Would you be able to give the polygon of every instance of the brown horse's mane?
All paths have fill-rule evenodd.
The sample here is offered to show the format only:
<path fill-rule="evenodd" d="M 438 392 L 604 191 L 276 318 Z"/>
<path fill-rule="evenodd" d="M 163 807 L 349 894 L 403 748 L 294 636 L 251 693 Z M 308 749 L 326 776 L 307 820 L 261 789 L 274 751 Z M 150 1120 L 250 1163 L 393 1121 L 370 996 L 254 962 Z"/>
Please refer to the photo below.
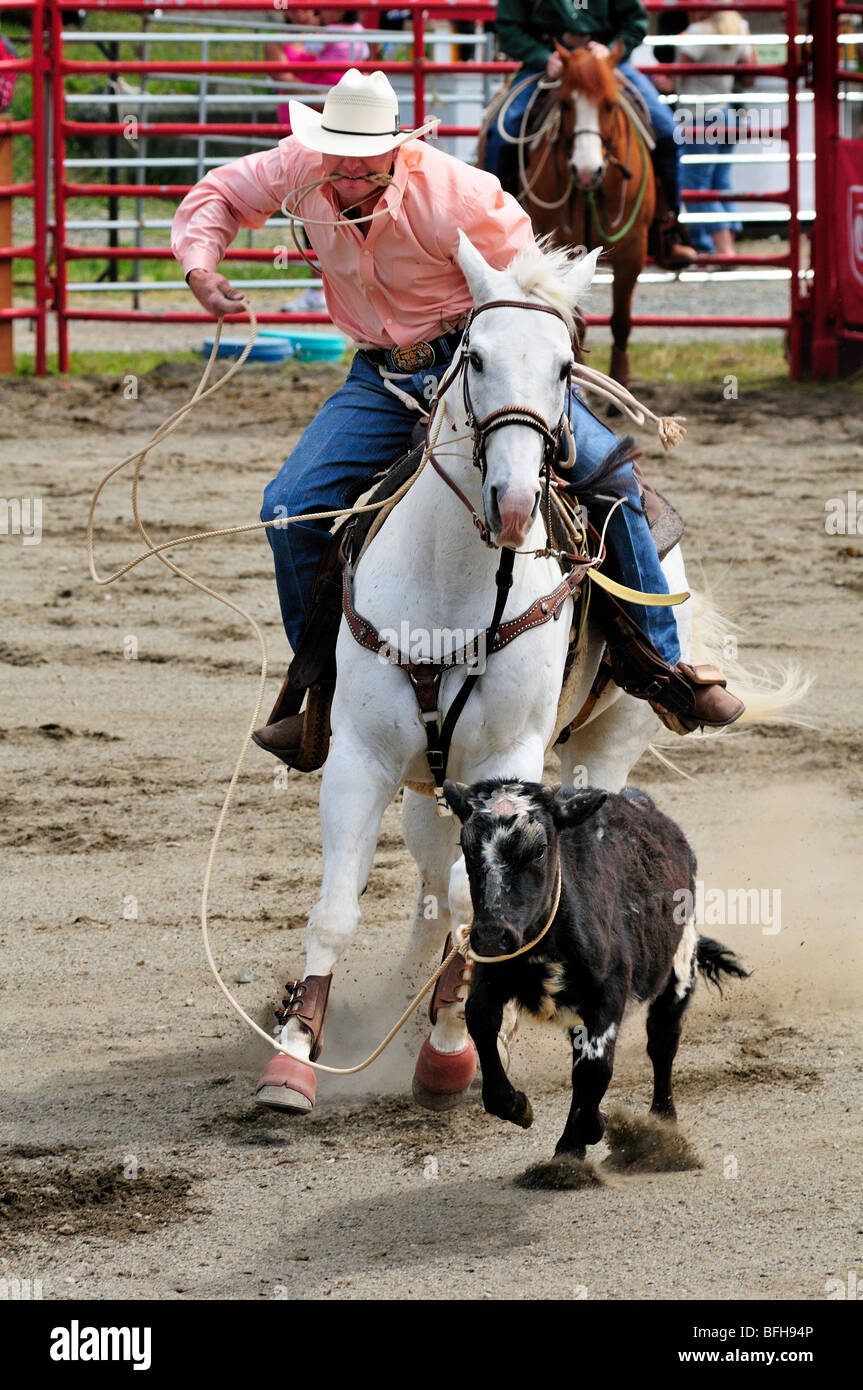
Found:
<path fill-rule="evenodd" d="M 584 95 L 597 106 L 604 102 L 616 105 L 618 101 L 618 91 L 612 68 L 606 60 L 598 58 L 586 48 L 580 48 L 571 52 L 566 59 L 563 75 L 563 84 Z"/>

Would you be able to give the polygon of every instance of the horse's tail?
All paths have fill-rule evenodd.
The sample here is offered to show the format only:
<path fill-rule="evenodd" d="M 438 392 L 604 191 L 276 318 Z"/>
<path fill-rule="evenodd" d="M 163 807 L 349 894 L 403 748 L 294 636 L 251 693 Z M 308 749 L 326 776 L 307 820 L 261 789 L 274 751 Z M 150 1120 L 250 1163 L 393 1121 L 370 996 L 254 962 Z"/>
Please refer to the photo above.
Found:
<path fill-rule="evenodd" d="M 805 725 L 809 722 L 790 712 L 807 694 L 814 679 L 795 662 L 748 668 L 738 656 L 740 627 L 720 613 L 708 594 L 692 591 L 692 645 L 689 659 L 692 664 L 710 664 L 720 668 L 727 680 L 728 688 L 744 702 L 747 708 L 738 723 L 785 723 Z"/>

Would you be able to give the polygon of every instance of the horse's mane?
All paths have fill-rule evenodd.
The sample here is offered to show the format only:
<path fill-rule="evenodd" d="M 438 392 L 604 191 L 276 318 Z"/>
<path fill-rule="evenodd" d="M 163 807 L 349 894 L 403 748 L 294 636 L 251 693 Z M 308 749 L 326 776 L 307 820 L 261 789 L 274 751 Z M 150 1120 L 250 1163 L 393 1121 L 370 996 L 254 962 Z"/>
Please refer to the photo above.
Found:
<path fill-rule="evenodd" d="M 575 49 L 567 59 L 564 70 L 564 76 L 574 89 L 585 96 L 592 102 L 598 105 L 605 100 L 613 104 L 618 102 L 619 95 L 614 75 L 611 67 L 607 61 L 598 58 L 587 49 Z"/>
<path fill-rule="evenodd" d="M 556 248 L 550 245 L 550 238 L 544 237 L 534 242 L 527 243 L 517 254 L 508 269 L 526 296 L 533 295 L 561 313 L 571 334 L 577 331 L 580 339 L 584 328 L 584 320 L 578 311 L 577 298 L 583 291 L 582 255 L 577 255 L 565 248 Z"/>

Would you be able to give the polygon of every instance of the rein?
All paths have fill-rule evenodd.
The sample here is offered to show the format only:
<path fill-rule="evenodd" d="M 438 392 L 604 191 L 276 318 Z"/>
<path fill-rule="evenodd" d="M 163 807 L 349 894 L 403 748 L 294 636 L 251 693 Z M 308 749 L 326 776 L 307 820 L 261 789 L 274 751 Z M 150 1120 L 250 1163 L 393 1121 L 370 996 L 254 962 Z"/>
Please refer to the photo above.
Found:
<path fill-rule="evenodd" d="M 585 190 L 584 195 L 594 226 L 602 240 L 610 245 L 615 245 L 624 239 L 632 229 L 640 214 L 648 182 L 649 160 L 645 142 L 636 124 L 631 119 L 627 118 L 630 133 L 634 130 L 642 164 L 642 173 L 639 188 L 629 217 L 623 227 L 613 232 L 608 230 L 602 226 L 596 204 L 595 190 Z M 620 165 L 625 177 L 631 177 L 631 173 Z"/>

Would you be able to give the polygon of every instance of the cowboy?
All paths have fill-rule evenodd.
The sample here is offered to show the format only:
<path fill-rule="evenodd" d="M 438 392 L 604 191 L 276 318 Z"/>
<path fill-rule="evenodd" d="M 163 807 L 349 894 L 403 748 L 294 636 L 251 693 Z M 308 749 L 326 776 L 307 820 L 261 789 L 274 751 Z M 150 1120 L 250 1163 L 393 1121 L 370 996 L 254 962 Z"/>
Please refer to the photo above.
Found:
<path fill-rule="evenodd" d="M 504 128 L 510 136 L 519 136 L 523 116 L 538 84 L 544 76 L 555 82 L 562 75 L 563 61 L 554 42 L 570 47 L 583 42 L 599 58 L 609 58 L 613 49 L 623 57 L 617 68 L 644 98 L 655 132 L 654 166 L 667 206 L 658 210 L 659 235 L 657 239 L 658 260 L 668 268 L 681 268 L 694 262 L 698 254 L 686 242 L 678 220 L 680 208 L 680 147 L 674 138 L 675 124 L 670 108 L 661 102 L 655 85 L 628 61 L 633 50 L 641 44 L 648 30 L 647 16 L 641 0 L 590 0 L 590 5 L 580 5 L 572 0 L 499 0 L 495 27 L 500 46 L 510 59 L 523 63 L 516 80 L 535 76 L 514 95 L 503 120 Z M 494 119 L 487 132 L 484 167 L 499 176 L 504 187 L 514 190 L 518 180 L 515 146 L 505 144 Z"/>
<path fill-rule="evenodd" d="M 272 149 L 250 155 L 210 171 L 185 198 L 173 221 L 172 248 L 198 301 L 215 316 L 236 312 L 242 295 L 216 270 L 241 226 L 261 227 L 278 208 L 297 208 L 319 262 L 329 311 L 334 323 L 359 344 L 345 384 L 323 405 L 264 494 L 262 520 L 351 505 L 375 476 L 408 449 L 417 416 L 409 401 L 426 408 L 457 349 L 472 299 L 456 258 L 458 228 L 462 228 L 492 267 L 503 269 L 533 236 L 529 217 L 493 177 L 417 139 L 436 123 L 401 131 L 396 94 L 384 74 L 349 70 L 327 95 L 322 115 L 296 100 L 289 106 L 293 133 Z M 669 607 L 628 606 L 632 630 L 626 641 L 617 633 L 615 678 L 646 698 L 677 727 L 682 690 L 686 708 L 678 731 L 733 722 L 744 708 L 718 677 L 703 684 L 703 672 L 681 664 L 675 619 Z M 295 653 L 303 631 L 308 598 L 328 537 L 329 523 L 320 521 L 267 529 L 287 639 Z M 621 506 L 611 514 L 606 541 L 615 572 L 625 584 L 642 592 L 669 592 L 648 525 L 639 507 Z M 577 454 L 573 471 L 575 486 L 606 458 L 618 439 L 574 396 L 571 419 Z M 301 744 L 303 714 L 271 719 L 255 741 L 291 765 Z M 623 470 L 627 487 L 638 497 L 631 462 Z"/>

